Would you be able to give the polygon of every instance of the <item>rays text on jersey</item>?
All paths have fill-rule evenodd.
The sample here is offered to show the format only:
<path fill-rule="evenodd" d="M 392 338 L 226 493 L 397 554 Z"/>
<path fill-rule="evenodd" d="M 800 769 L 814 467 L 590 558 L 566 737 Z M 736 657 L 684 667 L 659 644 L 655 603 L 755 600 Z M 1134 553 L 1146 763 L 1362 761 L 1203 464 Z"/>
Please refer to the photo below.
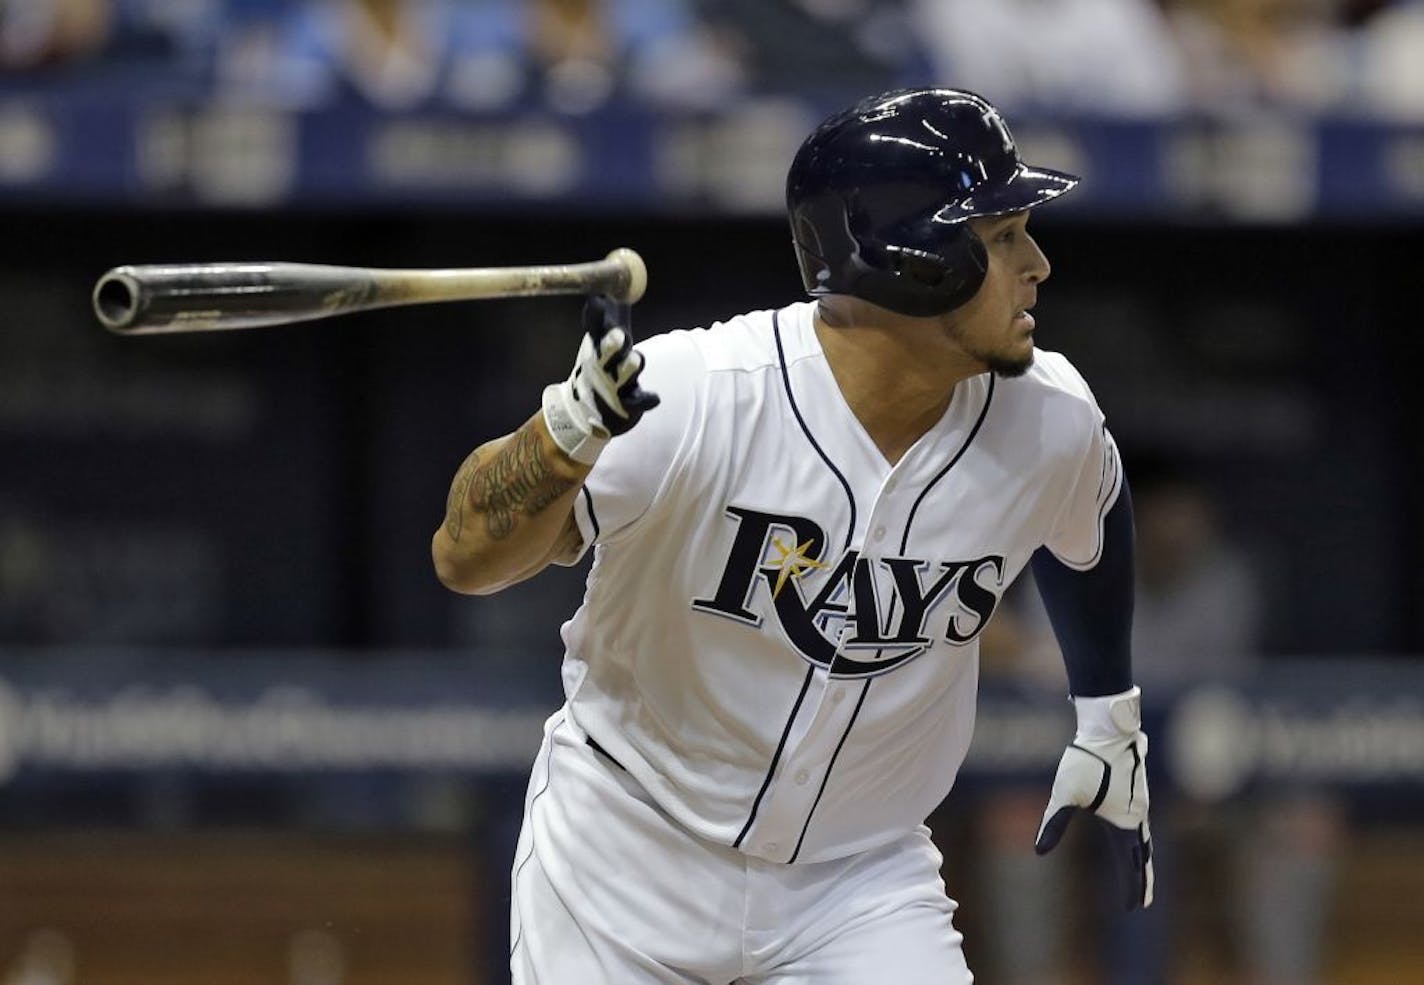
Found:
<path fill-rule="evenodd" d="M 773 615 L 788 640 L 809 661 L 828 668 L 833 677 L 861 677 L 882 674 L 924 653 L 937 640 L 930 628 L 939 630 L 938 637 L 953 645 L 967 644 L 983 630 L 997 605 L 1003 587 L 1004 557 L 993 555 L 967 560 L 933 560 L 904 556 L 866 556 L 861 550 L 847 549 L 833 563 L 823 559 L 827 538 L 821 526 L 809 518 L 732 506 L 725 511 L 737 527 L 714 594 L 691 601 L 694 609 L 761 628 L 766 615 Z"/>

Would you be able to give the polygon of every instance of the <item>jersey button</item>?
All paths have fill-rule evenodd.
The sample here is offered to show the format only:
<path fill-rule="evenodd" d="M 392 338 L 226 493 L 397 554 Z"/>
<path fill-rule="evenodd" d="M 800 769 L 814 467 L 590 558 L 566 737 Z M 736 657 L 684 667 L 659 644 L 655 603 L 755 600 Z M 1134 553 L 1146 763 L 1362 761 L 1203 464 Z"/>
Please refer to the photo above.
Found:
<path fill-rule="evenodd" d="M 762 847 L 764 852 L 768 854 L 772 854 L 776 853 L 779 847 L 778 843 L 774 842 L 767 842 Z"/>
<path fill-rule="evenodd" d="M 876 541 L 883 539 L 887 529 L 882 525 L 876 527 L 873 532 L 873 537 Z"/>
<path fill-rule="evenodd" d="M 794 780 L 797 785 L 805 785 L 809 779 L 809 773 L 803 769 L 797 771 L 794 777 Z"/>
<path fill-rule="evenodd" d="M 893 478 L 889 478 L 884 485 L 884 492 L 888 493 L 893 492 L 896 487 L 896 480 Z"/>
<path fill-rule="evenodd" d="M 835 690 L 830 697 L 833 704 L 838 704 L 842 702 L 845 694 L 843 690 Z"/>

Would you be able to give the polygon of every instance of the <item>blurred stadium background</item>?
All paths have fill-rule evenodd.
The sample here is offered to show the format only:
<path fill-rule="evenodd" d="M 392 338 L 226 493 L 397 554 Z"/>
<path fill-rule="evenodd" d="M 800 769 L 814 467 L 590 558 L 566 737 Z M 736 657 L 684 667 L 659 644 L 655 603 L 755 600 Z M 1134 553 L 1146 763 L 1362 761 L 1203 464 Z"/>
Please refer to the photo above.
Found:
<path fill-rule="evenodd" d="M 7 985 L 480 985 L 505 981 L 508 864 L 540 721 L 558 704 L 559 623 L 578 600 L 582 571 L 553 572 L 492 600 L 452 596 L 430 574 L 427 548 L 454 469 L 472 445 L 521 421 L 570 363 L 579 302 L 549 299 L 413 308 L 264 332 L 140 339 L 105 336 L 88 310 L 94 278 L 117 263 L 265 258 L 399 267 L 587 261 L 625 244 L 645 255 L 652 281 L 634 324 L 644 334 L 794 300 L 799 284 L 780 206 L 785 165 L 810 125 L 854 97 L 902 84 L 948 83 L 979 90 L 1004 107 L 1029 158 L 1086 175 L 1080 191 L 1034 219 L 1056 271 L 1039 304 L 1040 344 L 1069 353 L 1092 382 L 1147 498 L 1139 659 L 1151 706 L 1161 905 L 1125 921 L 1100 904 L 1097 844 L 1083 835 L 1064 859 L 1032 860 L 1025 848 L 1070 722 L 1030 597 L 1005 605 L 986 644 L 980 735 L 962 781 L 935 819 L 971 960 L 985 985 L 1409 985 L 1424 981 L 1424 418 L 1417 305 L 1424 248 L 1424 2 L 1373 0 L 0 0 L 0 980 Z"/>

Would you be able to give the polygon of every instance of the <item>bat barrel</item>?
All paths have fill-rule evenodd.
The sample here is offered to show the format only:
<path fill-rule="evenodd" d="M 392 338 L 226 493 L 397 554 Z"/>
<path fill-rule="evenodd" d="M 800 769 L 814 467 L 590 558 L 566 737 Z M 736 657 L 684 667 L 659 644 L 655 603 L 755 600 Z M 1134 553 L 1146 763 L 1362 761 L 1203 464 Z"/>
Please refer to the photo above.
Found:
<path fill-rule="evenodd" d="M 125 269 L 119 268 L 107 273 L 97 282 L 93 292 L 93 304 L 96 315 L 104 326 L 111 331 L 121 331 L 133 323 L 139 314 L 141 286 Z"/>
<path fill-rule="evenodd" d="M 379 290 L 367 270 L 315 264 L 227 262 L 208 264 L 142 265 L 117 267 L 104 274 L 94 286 L 93 303 L 96 316 L 108 330 L 120 335 L 244 328 L 308 320 L 373 306 Z"/>

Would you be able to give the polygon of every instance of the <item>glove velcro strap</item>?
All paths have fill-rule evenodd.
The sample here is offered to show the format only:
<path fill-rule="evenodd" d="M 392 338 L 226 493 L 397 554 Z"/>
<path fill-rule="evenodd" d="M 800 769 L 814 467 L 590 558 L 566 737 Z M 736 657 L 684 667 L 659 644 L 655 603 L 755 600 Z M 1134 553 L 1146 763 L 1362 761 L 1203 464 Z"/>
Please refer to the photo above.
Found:
<path fill-rule="evenodd" d="M 573 460 L 585 465 L 593 465 L 610 439 L 608 431 L 601 422 L 591 419 L 585 408 L 573 395 L 571 384 L 566 382 L 548 385 L 543 392 L 542 409 L 544 420 L 554 442 Z"/>
<path fill-rule="evenodd" d="M 1135 686 L 1116 695 L 1097 697 L 1076 697 L 1072 699 L 1077 715 L 1077 739 L 1085 741 L 1104 741 L 1135 733 L 1141 729 L 1140 688 Z"/>

